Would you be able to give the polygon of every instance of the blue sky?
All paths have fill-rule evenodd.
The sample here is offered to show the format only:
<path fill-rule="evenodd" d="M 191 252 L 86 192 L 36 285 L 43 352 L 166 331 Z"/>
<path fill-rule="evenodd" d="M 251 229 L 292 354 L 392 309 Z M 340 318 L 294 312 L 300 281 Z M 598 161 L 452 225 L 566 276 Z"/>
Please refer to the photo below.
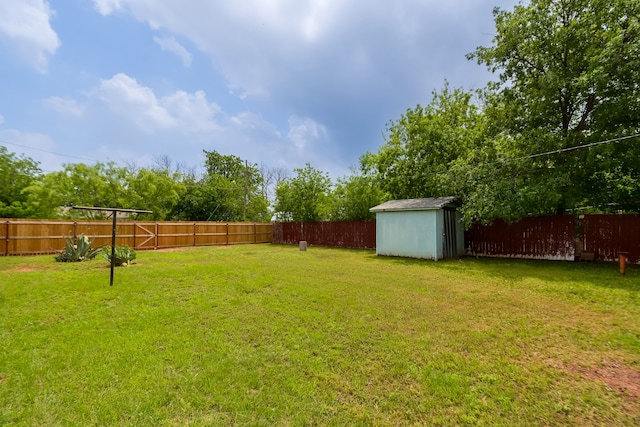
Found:
<path fill-rule="evenodd" d="M 0 145 L 39 161 L 44 171 L 60 170 L 63 163 L 113 161 L 121 165 L 150 166 L 162 155 L 189 168 L 202 168 L 204 149 L 237 156 L 268 167 L 292 169 L 309 164 L 336 177 L 345 175 L 365 151 L 378 151 L 386 124 L 417 104 L 428 104 L 432 91 L 441 89 L 446 78 L 454 87 L 480 88 L 492 77 L 485 68 L 464 58 L 479 45 L 490 45 L 494 28 L 492 8 L 512 9 L 517 0 L 395 0 L 387 3 L 362 0 L 241 0 L 233 1 L 157 0 L 0 0 Z"/>

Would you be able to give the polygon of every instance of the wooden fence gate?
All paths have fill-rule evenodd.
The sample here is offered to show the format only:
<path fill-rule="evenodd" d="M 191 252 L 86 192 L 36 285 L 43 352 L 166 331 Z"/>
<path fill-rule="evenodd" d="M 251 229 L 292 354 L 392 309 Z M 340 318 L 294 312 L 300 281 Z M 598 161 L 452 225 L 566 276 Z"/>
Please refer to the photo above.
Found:
<path fill-rule="evenodd" d="M 152 222 L 119 220 L 116 229 L 116 244 L 129 246 L 138 250 L 145 250 L 189 246 L 221 245 L 267 243 L 272 241 L 272 223 L 228 223 L 206 222 Z M 7 219 L 1 221 L 0 232 L 0 255 L 30 255 L 55 253 L 64 248 L 64 237 L 70 236 L 75 239 L 80 233 L 94 239 L 94 247 L 111 245 L 112 221 L 88 221 Z"/>

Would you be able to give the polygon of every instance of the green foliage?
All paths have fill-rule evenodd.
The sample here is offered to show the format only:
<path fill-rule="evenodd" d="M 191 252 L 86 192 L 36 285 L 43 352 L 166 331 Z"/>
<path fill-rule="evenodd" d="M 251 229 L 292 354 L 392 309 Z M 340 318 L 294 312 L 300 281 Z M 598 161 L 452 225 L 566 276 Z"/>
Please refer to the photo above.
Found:
<path fill-rule="evenodd" d="M 121 246 L 115 246 L 113 253 L 114 266 L 128 266 L 136 259 L 137 255 L 135 250 L 126 245 Z M 102 248 L 102 257 L 111 263 L 112 259 L 112 247 L 108 246 Z"/>
<path fill-rule="evenodd" d="M 385 143 L 376 154 L 369 154 L 368 161 L 373 165 L 382 188 L 394 198 L 406 198 L 454 195 L 461 198 L 463 218 L 467 223 L 503 218 L 510 221 L 526 215 L 555 214 L 586 206 L 596 211 L 621 210 L 640 213 L 640 146 L 637 138 L 578 150 L 558 151 L 640 132 L 640 45 L 640 2 L 628 0 L 605 1 L 601 0 L 533 0 L 510 11 L 495 9 L 496 34 L 493 46 L 479 48 L 468 57 L 500 73 L 500 81 L 491 83 L 475 97 L 460 89 L 450 90 L 447 84 L 442 92 L 435 93 L 429 106 L 412 108 L 389 126 Z"/>
<path fill-rule="evenodd" d="M 470 57 L 500 73 L 500 82 L 492 85 L 493 93 L 487 99 L 487 114 L 495 129 L 509 137 L 508 144 L 499 147 L 506 158 L 523 157 L 538 153 L 568 148 L 640 132 L 640 88 L 637 83 L 640 79 L 640 3 L 634 0 L 579 0 L 571 1 L 549 0 L 533 0 L 529 4 L 516 6 L 513 11 L 495 10 L 496 33 L 493 46 L 478 48 Z M 503 179 L 515 180 L 518 198 L 533 212 L 541 199 L 549 200 L 544 211 L 554 213 L 586 204 L 608 210 L 613 203 L 614 208 L 637 212 L 640 208 L 640 147 L 635 140 L 530 159 L 510 167 Z"/>
<path fill-rule="evenodd" d="M 134 171 L 111 163 L 98 163 L 92 166 L 79 163 L 65 165 L 64 170 L 46 174 L 25 190 L 30 203 L 50 218 L 60 217 L 77 218 L 86 216 L 85 212 L 64 208 L 72 206 L 94 206 L 152 210 L 151 219 L 162 220 L 166 219 L 176 203 L 180 200 L 186 188 L 179 174 L 168 171 L 142 168 Z M 91 212 L 94 217 L 103 218 L 107 213 Z"/>
<path fill-rule="evenodd" d="M 361 159 L 361 169 L 375 178 L 382 192 L 387 194 L 387 198 L 394 199 L 452 196 L 459 196 L 465 203 L 467 220 L 479 213 L 501 216 L 495 209 L 503 209 L 504 205 L 496 204 L 488 211 L 469 205 L 474 202 L 483 202 L 483 198 L 476 198 L 477 192 L 488 178 L 487 188 L 493 188 L 489 183 L 495 181 L 492 170 L 478 169 L 476 165 L 496 161 L 496 150 L 490 140 L 488 123 L 482 109 L 474 101 L 474 95 L 459 88 L 451 89 L 446 82 L 442 91 L 433 93 L 432 101 L 425 107 L 419 106 L 408 110 L 400 119 L 389 124 L 385 142 L 376 154 L 368 153 Z"/>
<path fill-rule="evenodd" d="M 39 176 L 41 172 L 37 162 L 28 157 L 22 156 L 17 156 L 13 153 L 9 153 L 5 146 L 0 146 L 0 218 L 22 218 L 41 217 L 37 207 L 29 203 L 28 197 L 24 192 Z"/>
<path fill-rule="evenodd" d="M 223 155 L 215 151 L 204 151 L 206 157 L 205 164 L 206 174 L 199 180 L 192 176 L 185 181 L 186 189 L 185 193 L 172 209 L 172 219 L 187 220 L 216 221 L 263 221 L 269 219 L 268 202 L 262 188 L 263 178 L 256 164 L 248 164 L 238 157 L 231 155 Z"/>
<path fill-rule="evenodd" d="M 177 173 L 172 173 L 167 170 L 149 169 L 142 168 L 129 175 L 127 186 L 125 207 L 136 209 L 152 210 L 151 219 L 156 220 L 163 220 L 168 219 L 173 208 L 179 202 L 186 191 L 186 184 L 181 180 L 181 176 Z"/>
<path fill-rule="evenodd" d="M 447 82 L 441 92 L 433 92 L 432 102 L 426 108 L 419 105 L 415 109 L 410 109 L 398 120 L 388 126 L 385 143 L 380 149 L 375 159 L 381 186 L 395 198 L 412 198 L 449 196 L 453 195 L 451 178 L 447 173 L 460 159 L 469 155 L 471 150 L 481 148 L 484 141 L 485 131 L 484 117 L 473 102 L 473 95 L 459 88 L 451 90 Z"/>
<path fill-rule="evenodd" d="M 89 260 L 94 258 L 101 250 L 101 248 L 90 248 L 94 241 L 94 239 L 90 239 L 82 234 L 81 234 L 74 243 L 72 236 L 64 237 L 65 247 L 62 251 L 55 256 L 55 260 L 59 262 L 76 262 Z"/>
<path fill-rule="evenodd" d="M 308 162 L 305 167 L 295 169 L 296 176 L 287 180 L 280 182 L 276 189 L 276 202 L 275 206 L 276 216 L 279 221 L 319 221 L 328 219 L 331 208 L 331 181 L 328 175 L 314 168 Z"/>
<path fill-rule="evenodd" d="M 87 214 L 83 212 L 69 209 L 59 211 L 59 207 L 80 206 L 113 207 L 122 208 L 140 208 L 129 205 L 127 190 L 131 176 L 127 168 L 119 167 L 114 162 L 104 163 L 99 162 L 92 166 L 80 163 L 65 165 L 62 171 L 52 172 L 46 175 L 27 190 L 30 200 L 41 205 L 43 210 L 49 211 L 52 215 L 77 218 Z M 93 215 L 99 218 L 104 217 L 106 213 L 93 212 Z"/>
<path fill-rule="evenodd" d="M 338 180 L 332 195 L 333 202 L 330 217 L 331 220 L 345 221 L 360 221 L 364 220 L 375 219 L 375 214 L 369 211 L 370 208 L 382 203 L 388 199 L 388 197 L 381 187 L 378 180 L 374 175 L 353 170 L 351 175 Z M 365 162 L 362 158 L 360 162 Z"/>

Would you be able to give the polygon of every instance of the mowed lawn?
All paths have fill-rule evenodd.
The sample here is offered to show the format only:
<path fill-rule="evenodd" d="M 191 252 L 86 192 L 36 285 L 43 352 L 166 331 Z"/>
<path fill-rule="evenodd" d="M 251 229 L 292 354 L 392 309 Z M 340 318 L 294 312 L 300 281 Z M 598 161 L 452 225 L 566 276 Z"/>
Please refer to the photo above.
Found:
<path fill-rule="evenodd" d="M 376 257 L 374 252 L 312 247 L 301 253 L 297 247 L 266 244 L 139 252 L 136 265 L 116 269 L 114 287 L 109 287 L 109 269 L 103 259 L 82 263 L 57 264 L 52 256 L 0 257 L 0 426 L 188 426 L 247 425 L 268 426 L 337 425 L 640 425 L 640 269 L 632 267 L 623 278 L 615 265 L 513 260 L 468 259 L 438 262 Z"/>

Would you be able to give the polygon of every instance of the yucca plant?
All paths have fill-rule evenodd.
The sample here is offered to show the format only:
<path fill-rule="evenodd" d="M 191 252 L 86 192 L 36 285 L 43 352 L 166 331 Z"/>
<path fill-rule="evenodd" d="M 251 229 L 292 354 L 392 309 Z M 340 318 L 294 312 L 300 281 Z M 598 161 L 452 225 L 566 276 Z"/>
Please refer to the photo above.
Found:
<path fill-rule="evenodd" d="M 114 255 L 114 266 L 125 266 L 131 264 L 136 257 L 136 251 L 125 244 L 124 246 L 115 246 Z M 111 263 L 112 248 L 109 245 L 102 248 L 102 256 Z"/>
<path fill-rule="evenodd" d="M 72 236 L 64 237 L 65 247 L 62 251 L 55 256 L 56 261 L 61 262 L 78 262 L 93 259 L 100 252 L 101 248 L 96 248 L 92 249 L 91 246 L 95 240 L 89 238 L 81 233 L 74 244 Z"/>

